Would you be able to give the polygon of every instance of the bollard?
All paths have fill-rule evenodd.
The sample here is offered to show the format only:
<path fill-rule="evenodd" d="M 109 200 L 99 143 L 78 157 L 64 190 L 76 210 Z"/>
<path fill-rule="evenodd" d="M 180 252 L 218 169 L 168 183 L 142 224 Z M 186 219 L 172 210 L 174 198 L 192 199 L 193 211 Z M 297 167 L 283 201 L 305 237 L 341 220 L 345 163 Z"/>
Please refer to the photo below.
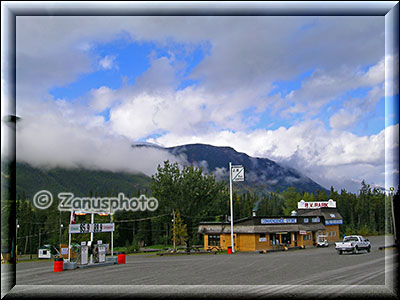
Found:
<path fill-rule="evenodd" d="M 119 252 L 118 255 L 118 264 L 125 264 L 126 262 L 126 256 L 125 252 Z"/>
<path fill-rule="evenodd" d="M 62 272 L 63 270 L 63 258 L 55 258 L 54 261 L 54 272 Z"/>

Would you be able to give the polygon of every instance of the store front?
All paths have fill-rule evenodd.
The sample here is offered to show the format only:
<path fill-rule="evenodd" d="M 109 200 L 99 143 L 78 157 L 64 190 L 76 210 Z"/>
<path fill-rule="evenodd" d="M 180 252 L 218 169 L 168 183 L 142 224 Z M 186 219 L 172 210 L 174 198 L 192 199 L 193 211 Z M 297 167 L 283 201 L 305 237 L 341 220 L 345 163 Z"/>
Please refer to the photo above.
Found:
<path fill-rule="evenodd" d="M 234 240 L 235 250 L 244 251 L 252 251 L 299 247 L 311 247 L 316 245 L 319 236 L 326 236 L 327 242 L 334 242 L 339 240 L 339 225 L 343 224 L 342 216 L 337 212 L 335 200 L 320 202 L 308 202 L 300 201 L 295 215 L 289 216 L 266 217 L 254 216 L 234 221 Z M 209 250 L 218 249 L 225 250 L 231 245 L 230 222 L 203 222 L 199 224 L 199 232 L 204 235 L 204 249 Z"/>
<path fill-rule="evenodd" d="M 310 224 L 304 223 L 304 217 L 258 217 L 254 216 L 249 218 L 239 220 L 234 222 L 234 236 L 235 250 L 244 251 L 250 251 L 267 250 L 285 248 L 312 246 L 315 241 L 315 237 L 317 233 L 326 230 L 325 226 L 320 221 L 317 223 L 315 222 Z M 199 232 L 204 234 L 204 249 L 209 250 L 219 249 L 223 250 L 231 246 L 230 222 L 204 222 L 199 224 Z"/>
<path fill-rule="evenodd" d="M 336 242 L 340 240 L 339 231 L 339 226 L 343 224 L 343 219 L 338 211 L 336 206 L 336 202 L 331 199 L 327 201 L 315 202 L 308 202 L 302 201 L 298 202 L 298 206 L 297 213 L 298 216 L 314 218 L 320 218 L 326 229 L 318 234 L 326 236 L 327 241 L 331 243 Z"/>

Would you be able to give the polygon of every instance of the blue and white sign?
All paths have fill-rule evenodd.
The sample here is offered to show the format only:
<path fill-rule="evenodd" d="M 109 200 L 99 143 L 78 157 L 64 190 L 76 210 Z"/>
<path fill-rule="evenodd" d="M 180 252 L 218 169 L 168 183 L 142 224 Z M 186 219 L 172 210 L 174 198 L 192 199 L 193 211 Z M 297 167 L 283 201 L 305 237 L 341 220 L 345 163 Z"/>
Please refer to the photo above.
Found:
<path fill-rule="evenodd" d="M 320 222 L 320 218 L 318 217 L 314 218 L 312 218 L 312 222 L 315 223 L 319 223 Z"/>
<path fill-rule="evenodd" d="M 325 225 L 341 225 L 343 224 L 343 220 L 342 219 L 338 219 L 336 220 L 325 220 Z"/>
<path fill-rule="evenodd" d="M 244 167 L 240 165 L 234 165 L 236 166 L 232 166 L 232 180 L 233 182 L 240 181 L 244 181 Z"/>
<path fill-rule="evenodd" d="M 269 219 L 265 218 L 261 219 L 261 224 L 286 224 L 297 223 L 297 219 L 295 218 L 268 218 Z"/>

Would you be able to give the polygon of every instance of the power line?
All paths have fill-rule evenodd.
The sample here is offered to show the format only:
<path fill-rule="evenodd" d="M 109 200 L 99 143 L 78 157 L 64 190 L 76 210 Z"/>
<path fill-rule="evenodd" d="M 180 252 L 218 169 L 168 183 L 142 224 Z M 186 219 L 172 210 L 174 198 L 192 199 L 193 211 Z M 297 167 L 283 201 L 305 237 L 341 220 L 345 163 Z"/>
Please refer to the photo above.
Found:
<path fill-rule="evenodd" d="M 133 222 L 138 221 L 148 220 L 157 218 L 162 217 L 168 215 L 170 215 L 170 213 L 168 213 L 166 214 L 150 217 L 137 219 L 127 220 L 115 220 L 114 223 Z"/>
<path fill-rule="evenodd" d="M 58 230 L 53 230 L 55 231 L 44 232 L 39 234 L 35 234 L 24 236 L 19 236 L 17 237 L 18 241 L 19 239 L 23 239 L 29 237 L 33 237 L 37 236 L 41 235 L 40 236 L 56 232 L 60 231 Z M 2 238 L 2 240 L 11 240 L 11 238 Z"/>

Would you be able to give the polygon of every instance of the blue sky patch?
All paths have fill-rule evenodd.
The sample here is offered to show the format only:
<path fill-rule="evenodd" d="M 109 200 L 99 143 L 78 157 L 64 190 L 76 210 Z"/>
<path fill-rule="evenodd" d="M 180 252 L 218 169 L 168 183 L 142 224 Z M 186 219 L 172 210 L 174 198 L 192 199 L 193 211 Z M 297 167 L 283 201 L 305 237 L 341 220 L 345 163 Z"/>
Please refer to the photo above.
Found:
<path fill-rule="evenodd" d="M 292 91 L 300 89 L 302 85 L 302 81 L 311 76 L 314 70 L 314 68 L 303 73 L 294 80 L 288 81 L 282 80 L 273 82 L 274 89 L 269 93 L 269 96 L 272 96 L 278 93 L 280 93 L 282 98 L 286 96 Z"/>

